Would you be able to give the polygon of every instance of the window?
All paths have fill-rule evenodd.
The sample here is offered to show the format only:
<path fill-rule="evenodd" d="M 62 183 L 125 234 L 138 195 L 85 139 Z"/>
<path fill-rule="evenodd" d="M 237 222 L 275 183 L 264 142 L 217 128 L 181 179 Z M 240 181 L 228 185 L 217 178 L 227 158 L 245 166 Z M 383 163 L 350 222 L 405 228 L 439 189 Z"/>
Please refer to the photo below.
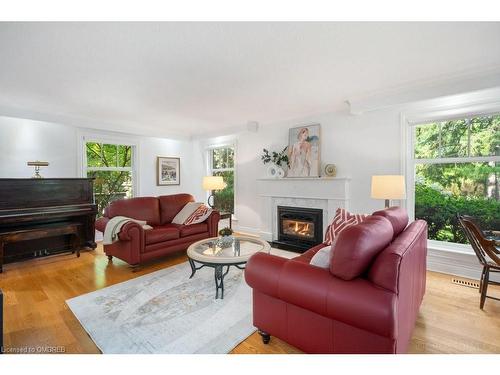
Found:
<path fill-rule="evenodd" d="M 224 181 L 227 185 L 225 189 L 214 192 L 214 207 L 220 211 L 234 213 L 234 145 L 226 146 L 213 148 L 209 150 L 209 173 L 214 176 L 222 176 Z"/>
<path fill-rule="evenodd" d="M 104 209 L 111 201 L 119 199 L 132 197 L 134 193 L 133 188 L 133 181 L 134 177 L 133 168 L 133 157 L 134 147 L 130 145 L 120 144 L 113 144 L 93 142 L 85 142 L 86 159 L 86 163 L 84 171 L 84 175 L 95 178 L 94 185 L 95 198 L 98 209 L 98 216 L 102 216 Z"/>
<path fill-rule="evenodd" d="M 484 229 L 500 229 L 500 194 L 499 190 L 500 178 L 500 114 L 494 115 L 485 115 L 419 124 L 413 127 L 413 151 L 412 166 L 415 173 L 414 186 L 414 209 L 416 219 L 425 219 L 428 223 L 429 239 L 434 240 L 465 244 L 467 241 L 456 219 L 456 213 L 474 216 Z"/>

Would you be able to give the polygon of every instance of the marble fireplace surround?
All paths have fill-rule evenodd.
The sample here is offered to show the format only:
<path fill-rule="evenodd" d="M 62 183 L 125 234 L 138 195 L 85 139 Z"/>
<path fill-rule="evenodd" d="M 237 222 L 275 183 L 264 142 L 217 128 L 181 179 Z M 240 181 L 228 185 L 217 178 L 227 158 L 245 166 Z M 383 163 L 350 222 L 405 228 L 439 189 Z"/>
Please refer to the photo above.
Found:
<path fill-rule="evenodd" d="M 283 206 L 313 208 L 323 209 L 323 235 L 328 225 L 332 220 L 335 214 L 336 209 L 339 207 L 349 209 L 349 186 L 350 178 L 344 177 L 336 177 L 334 178 L 322 177 L 320 178 L 289 178 L 275 179 L 265 178 L 257 180 L 257 190 L 260 198 L 261 210 L 263 214 L 261 221 L 260 236 L 267 241 L 274 241 L 278 239 L 278 231 L 277 206 Z"/>

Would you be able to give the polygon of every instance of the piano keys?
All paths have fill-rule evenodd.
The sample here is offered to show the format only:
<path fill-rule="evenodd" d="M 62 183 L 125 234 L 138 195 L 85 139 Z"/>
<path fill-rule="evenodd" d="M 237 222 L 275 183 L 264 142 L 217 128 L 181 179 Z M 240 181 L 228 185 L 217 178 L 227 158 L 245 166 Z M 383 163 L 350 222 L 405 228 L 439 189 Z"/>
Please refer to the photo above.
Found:
<path fill-rule="evenodd" d="M 95 249 L 95 220 L 97 209 L 94 199 L 93 186 L 93 178 L 62 178 L 26 179 L 0 178 L 0 259 L 0 268 L 2 263 L 2 259 L 14 261 L 32 255 L 48 255 L 61 252 L 70 251 L 79 253 L 79 249 L 85 247 Z"/>

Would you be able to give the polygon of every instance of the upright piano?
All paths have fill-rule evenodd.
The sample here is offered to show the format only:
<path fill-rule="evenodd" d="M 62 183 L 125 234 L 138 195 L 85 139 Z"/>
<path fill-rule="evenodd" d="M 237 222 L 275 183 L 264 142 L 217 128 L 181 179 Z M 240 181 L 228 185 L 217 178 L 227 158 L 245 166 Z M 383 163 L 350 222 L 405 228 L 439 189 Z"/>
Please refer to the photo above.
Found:
<path fill-rule="evenodd" d="M 67 251 L 77 251 L 79 256 L 79 249 L 85 247 L 95 248 L 95 220 L 97 209 L 94 199 L 93 186 L 93 178 L 55 178 L 33 179 L 0 178 L 0 273 L 3 261 L 13 261 L 32 256 L 47 255 Z"/>

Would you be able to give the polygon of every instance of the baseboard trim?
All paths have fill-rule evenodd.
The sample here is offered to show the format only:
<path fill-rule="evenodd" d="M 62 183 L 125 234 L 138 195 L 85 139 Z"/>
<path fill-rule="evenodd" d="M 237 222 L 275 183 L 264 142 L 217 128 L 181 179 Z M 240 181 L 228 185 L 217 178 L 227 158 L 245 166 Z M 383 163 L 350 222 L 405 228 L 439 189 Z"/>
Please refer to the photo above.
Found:
<path fill-rule="evenodd" d="M 431 271 L 454 275 L 476 280 L 479 280 L 481 274 L 482 268 L 475 254 L 472 254 L 464 252 L 443 250 L 429 246 L 428 248 L 427 263 L 427 269 Z M 490 279 L 498 282 L 500 279 L 499 275 L 491 274 Z"/>

